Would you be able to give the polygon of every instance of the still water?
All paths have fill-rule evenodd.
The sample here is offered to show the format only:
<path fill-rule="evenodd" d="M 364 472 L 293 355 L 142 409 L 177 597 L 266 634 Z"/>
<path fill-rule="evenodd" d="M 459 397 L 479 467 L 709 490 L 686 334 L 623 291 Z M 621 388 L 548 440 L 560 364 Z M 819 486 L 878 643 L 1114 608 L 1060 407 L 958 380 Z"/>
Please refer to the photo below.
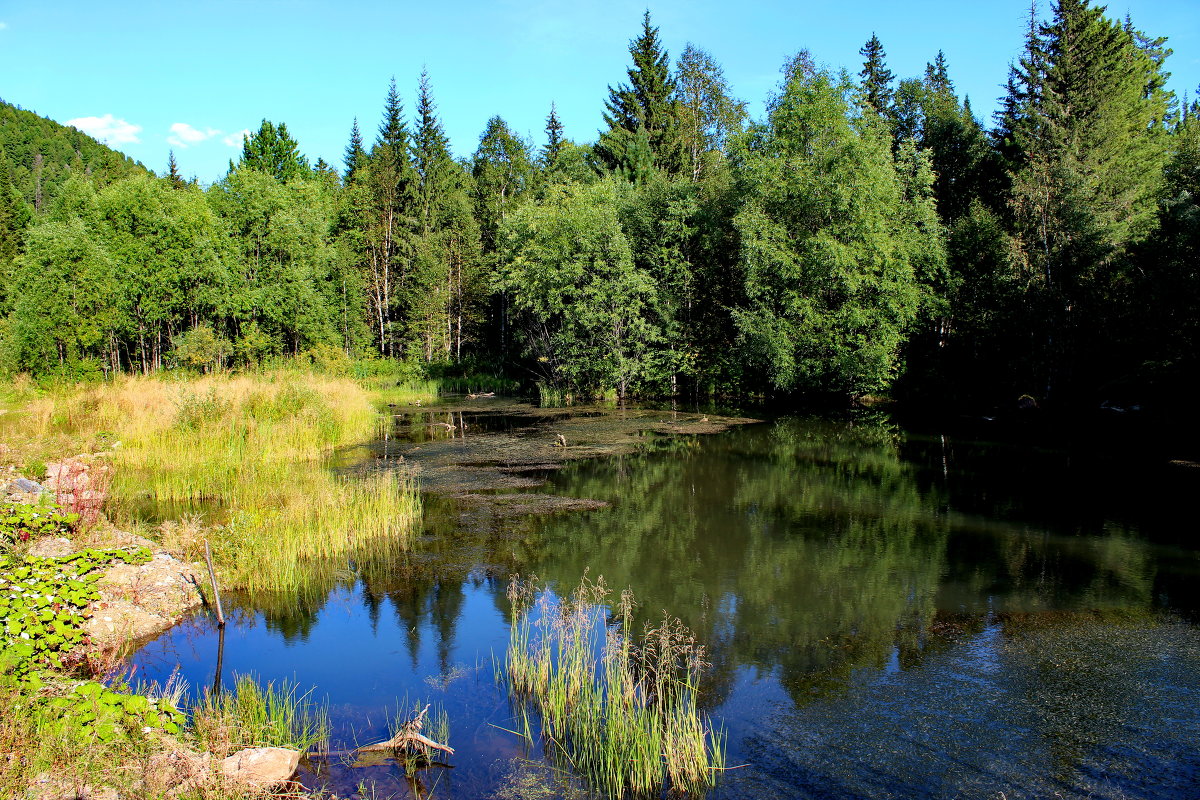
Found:
<path fill-rule="evenodd" d="M 1200 468 L 1116 456 L 1102 446 L 1058 446 L 982 425 L 964 434 L 908 430 L 881 414 L 778 418 L 717 431 L 716 418 L 635 411 L 614 435 L 614 411 L 548 412 L 500 403 L 399 415 L 382 440 L 341 454 L 338 469 L 417 469 L 426 488 L 424 532 L 413 544 L 334 565 L 317 592 L 238 606 L 221 642 L 210 618 L 202 613 L 145 646 L 134 658 L 138 678 L 165 680 L 176 668 L 196 692 L 239 673 L 293 681 L 328 703 L 334 726 L 333 750 L 379 741 L 415 703 L 432 703 L 450 717 L 451 766 L 408 777 L 393 763 L 357 768 L 336 760 L 304 781 L 347 796 L 478 798 L 567 797 L 578 791 L 543 751 L 512 734 L 513 710 L 497 676 L 508 640 L 507 581 L 514 572 L 569 590 L 586 574 L 635 591 L 644 620 L 677 615 L 708 645 L 712 666 L 702 687 L 705 710 L 728 737 L 728 765 L 711 798 L 1179 798 L 1200 796 L 1200 552 L 1194 511 Z M 552 450 L 561 431 L 569 447 Z"/>

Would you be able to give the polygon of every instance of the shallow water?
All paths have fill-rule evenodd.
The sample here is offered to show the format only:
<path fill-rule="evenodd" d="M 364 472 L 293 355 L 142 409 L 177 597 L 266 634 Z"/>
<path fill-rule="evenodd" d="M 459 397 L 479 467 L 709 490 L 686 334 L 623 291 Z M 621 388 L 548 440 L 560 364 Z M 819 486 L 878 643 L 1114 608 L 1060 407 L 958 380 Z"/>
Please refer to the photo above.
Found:
<path fill-rule="evenodd" d="M 709 645 L 712 667 L 702 690 L 706 710 L 727 734 L 729 765 L 711 797 L 1193 797 L 1200 794 L 1200 628 L 1200 566 L 1191 507 L 1200 472 L 1141 462 L 1096 448 L 1034 446 L 988 428 L 970 435 L 906 431 L 878 413 L 826 418 L 784 417 L 705 436 L 686 432 L 716 424 L 699 414 L 536 411 L 516 404 L 483 404 L 403 413 L 380 441 L 342 453 L 337 468 L 348 470 L 417 464 L 427 489 L 424 533 L 410 550 L 346 564 L 329 596 L 303 602 L 291 597 L 238 608 L 220 646 L 215 626 L 201 614 L 144 647 L 134 658 L 138 678 L 164 680 L 176 667 L 195 690 L 220 680 L 249 671 L 266 680 L 292 679 L 328 701 L 335 725 L 333 750 L 384 739 L 400 710 L 429 701 L 449 714 L 453 768 L 422 771 L 419 788 L 394 764 L 355 768 L 336 761 L 305 780 L 349 796 L 373 784 L 374 796 L 497 797 L 567 796 L 539 747 L 524 746 L 494 672 L 508 640 L 507 578 L 516 571 L 570 589 L 585 572 L 636 592 L 644 620 L 676 614 Z"/>

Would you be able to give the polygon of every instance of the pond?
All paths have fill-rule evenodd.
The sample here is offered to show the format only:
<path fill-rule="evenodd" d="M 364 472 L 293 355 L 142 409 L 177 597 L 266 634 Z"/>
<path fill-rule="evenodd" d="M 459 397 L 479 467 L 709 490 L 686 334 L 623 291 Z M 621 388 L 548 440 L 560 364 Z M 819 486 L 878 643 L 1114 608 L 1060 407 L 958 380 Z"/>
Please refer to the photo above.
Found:
<path fill-rule="evenodd" d="M 776 418 L 761 422 L 658 410 L 542 409 L 497 400 L 397 411 L 381 440 L 339 454 L 333 468 L 349 472 L 400 467 L 418 471 L 424 491 L 424 531 L 416 542 L 331 567 L 327 593 L 237 605 L 222 638 L 204 612 L 144 646 L 133 658 L 137 678 L 164 680 L 176 669 L 196 692 L 239 673 L 298 683 L 330 706 L 336 750 L 382 740 L 413 705 L 429 703 L 449 716 L 452 768 L 435 767 L 409 777 L 393 762 L 358 767 L 333 759 L 303 773 L 304 782 L 349 797 L 533 798 L 581 796 L 562 763 L 515 734 L 514 708 L 500 679 L 511 617 L 505 589 L 514 572 L 568 591 L 586 575 L 635 592 L 644 621 L 677 615 L 709 648 L 700 702 L 727 739 L 727 766 L 710 798 L 1193 797 L 1200 793 L 1200 562 L 1194 513 L 1200 469 L 1123 457 L 1098 446 L 1057 445 L 981 424 L 965 433 L 907 429 L 880 412 Z"/>

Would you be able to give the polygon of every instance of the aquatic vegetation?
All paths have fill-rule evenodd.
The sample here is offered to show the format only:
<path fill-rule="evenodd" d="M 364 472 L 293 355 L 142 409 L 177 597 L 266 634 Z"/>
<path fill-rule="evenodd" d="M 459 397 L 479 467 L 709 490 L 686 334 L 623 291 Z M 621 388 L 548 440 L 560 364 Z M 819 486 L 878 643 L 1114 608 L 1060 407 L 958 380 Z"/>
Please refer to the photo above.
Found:
<path fill-rule="evenodd" d="M 635 600 L 631 592 L 624 591 L 611 612 L 606 604 L 609 592 L 602 579 L 593 582 L 585 578 L 570 596 L 557 598 L 531 581 L 512 580 L 508 594 L 514 610 L 506 672 L 510 689 L 518 699 L 532 704 L 541 716 L 543 735 L 575 770 L 606 796 L 656 795 L 665 788 L 692 794 L 709 788 L 724 765 L 724 739 L 698 710 L 698 680 L 705 665 L 703 648 L 679 620 L 668 617 L 636 638 L 630 631 Z"/>
<path fill-rule="evenodd" d="M 330 727 L 327 709 L 311 700 L 311 692 L 300 694 L 295 686 L 287 681 L 282 681 L 277 688 L 272 681 L 262 685 L 250 676 L 243 675 L 236 678 L 233 690 L 206 694 L 192 709 L 192 729 L 199 743 L 208 751 L 222 757 L 246 747 L 280 747 L 303 751 L 328 740 Z"/>

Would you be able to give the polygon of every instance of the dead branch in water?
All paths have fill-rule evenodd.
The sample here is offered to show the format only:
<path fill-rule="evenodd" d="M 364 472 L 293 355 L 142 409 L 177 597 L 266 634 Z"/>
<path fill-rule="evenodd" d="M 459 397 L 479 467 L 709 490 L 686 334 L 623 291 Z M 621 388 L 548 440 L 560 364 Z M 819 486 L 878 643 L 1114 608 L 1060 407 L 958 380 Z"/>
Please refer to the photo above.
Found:
<path fill-rule="evenodd" d="M 397 734 L 387 741 L 358 748 L 358 752 L 417 749 L 422 747 L 440 750 L 452 755 L 454 751 L 451 747 L 438 743 L 420 733 L 424 718 L 431 705 L 427 704 L 416 717 L 402 725 Z"/>

